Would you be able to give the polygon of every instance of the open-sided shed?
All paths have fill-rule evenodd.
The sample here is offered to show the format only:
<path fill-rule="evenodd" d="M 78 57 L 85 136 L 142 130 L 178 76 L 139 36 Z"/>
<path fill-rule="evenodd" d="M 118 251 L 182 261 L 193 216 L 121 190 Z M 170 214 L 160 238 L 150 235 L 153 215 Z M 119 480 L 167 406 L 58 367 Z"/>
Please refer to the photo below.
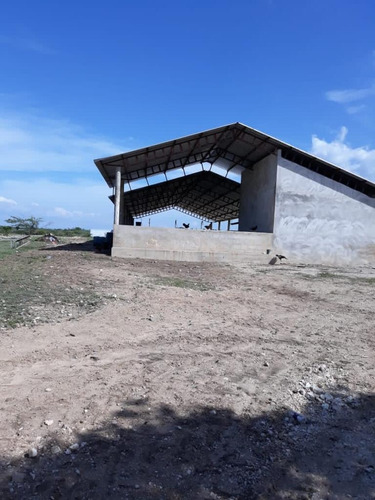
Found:
<path fill-rule="evenodd" d="M 267 251 L 269 247 L 304 261 L 332 263 L 343 262 L 365 263 L 373 260 L 375 253 L 375 185 L 369 181 L 263 133 L 239 123 L 232 124 L 152 146 L 95 161 L 107 184 L 114 189 L 113 201 L 115 206 L 113 255 L 190 260 L 245 260 Z M 189 231 L 184 234 L 173 229 L 133 227 L 135 218 L 170 209 L 175 208 L 208 221 L 221 222 L 239 218 L 238 231 L 222 232 Z M 148 184 L 151 177 L 155 182 L 142 188 L 132 189 L 133 182 L 144 178 Z M 172 172 L 180 171 L 180 177 L 172 179 L 167 177 Z"/>

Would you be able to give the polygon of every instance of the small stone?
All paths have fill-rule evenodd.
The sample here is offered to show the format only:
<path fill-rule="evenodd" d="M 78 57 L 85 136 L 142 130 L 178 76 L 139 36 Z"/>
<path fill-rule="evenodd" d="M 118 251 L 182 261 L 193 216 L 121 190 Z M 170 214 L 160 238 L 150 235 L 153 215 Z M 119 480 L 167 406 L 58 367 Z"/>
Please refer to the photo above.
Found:
<path fill-rule="evenodd" d="M 306 421 L 306 417 L 296 412 L 292 412 L 292 417 L 295 422 L 299 424 L 301 424 L 305 422 Z"/>
<path fill-rule="evenodd" d="M 33 447 L 29 449 L 28 454 L 27 452 L 28 457 L 33 458 L 35 458 L 38 454 L 37 449 Z"/>
<path fill-rule="evenodd" d="M 51 449 L 51 453 L 55 455 L 61 453 L 62 450 L 61 449 L 58 445 L 53 445 Z"/>
<path fill-rule="evenodd" d="M 12 475 L 12 481 L 16 483 L 23 483 L 25 479 L 25 475 L 27 474 L 20 472 L 13 472 Z"/>
<path fill-rule="evenodd" d="M 343 406 L 344 403 L 343 402 L 341 398 L 337 397 L 338 398 L 334 398 L 332 402 L 332 405 L 339 407 Z"/>
<path fill-rule="evenodd" d="M 331 394 L 327 393 L 326 392 L 323 396 L 323 398 L 324 400 L 329 402 L 333 400 L 333 396 Z"/>
<path fill-rule="evenodd" d="M 311 389 L 313 391 L 317 394 L 321 394 L 323 392 L 321 388 L 316 385 L 313 385 Z"/>
<path fill-rule="evenodd" d="M 322 403 L 322 405 L 321 405 L 323 410 L 328 410 L 329 408 L 329 404 L 327 403 Z"/>
<path fill-rule="evenodd" d="M 269 362 L 265 361 L 263 364 L 263 366 L 268 367 L 269 367 Z"/>
<path fill-rule="evenodd" d="M 50 420 L 45 420 L 44 423 L 46 426 L 50 426 L 52 425 L 54 421 L 52 419 Z"/>
<path fill-rule="evenodd" d="M 70 449 L 66 449 L 64 453 L 67 455 L 70 455 L 72 453 Z"/>
<path fill-rule="evenodd" d="M 46 387 L 45 392 L 50 392 L 53 390 L 51 388 L 47 388 Z"/>
<path fill-rule="evenodd" d="M 75 443 L 69 446 L 70 451 L 71 450 L 74 451 L 79 449 L 79 443 Z"/>
<path fill-rule="evenodd" d="M 303 396 L 305 396 L 306 392 L 304 389 L 301 389 L 297 392 Z"/>
<path fill-rule="evenodd" d="M 326 370 L 327 366 L 324 364 L 322 364 L 318 366 L 318 370 L 322 372 Z"/>

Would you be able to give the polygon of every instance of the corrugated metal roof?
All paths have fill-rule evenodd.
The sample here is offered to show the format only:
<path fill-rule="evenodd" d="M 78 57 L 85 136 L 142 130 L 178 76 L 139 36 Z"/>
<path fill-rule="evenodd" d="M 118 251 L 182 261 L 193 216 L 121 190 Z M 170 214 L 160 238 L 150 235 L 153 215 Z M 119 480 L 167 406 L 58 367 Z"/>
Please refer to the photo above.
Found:
<path fill-rule="evenodd" d="M 110 187 L 114 187 L 117 167 L 121 167 L 123 180 L 127 182 L 166 172 L 178 168 L 183 169 L 189 165 L 207 162 L 223 168 L 226 172 L 239 173 L 244 169 L 250 168 L 261 159 L 280 149 L 283 157 L 333 180 L 346 185 L 371 197 L 375 198 L 375 185 L 369 181 L 281 141 L 240 123 L 235 123 L 221 127 L 122 154 L 95 160 L 95 163 Z"/>

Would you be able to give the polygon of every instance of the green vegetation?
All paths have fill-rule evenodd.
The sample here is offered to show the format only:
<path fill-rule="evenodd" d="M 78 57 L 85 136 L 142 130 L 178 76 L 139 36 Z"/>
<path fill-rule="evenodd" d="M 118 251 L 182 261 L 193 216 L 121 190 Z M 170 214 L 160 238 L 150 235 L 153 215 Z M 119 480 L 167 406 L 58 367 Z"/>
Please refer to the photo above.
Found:
<path fill-rule="evenodd" d="M 28 245 L 20 248 L 17 254 L 3 256 L 3 260 L 0 266 L 0 329 L 13 328 L 24 325 L 31 325 L 46 322 L 54 322 L 69 318 L 76 317 L 96 309 L 102 302 L 102 298 L 92 290 L 85 290 L 81 287 L 71 286 L 67 287 L 51 264 L 53 262 L 45 252 L 28 251 L 37 248 L 39 242 L 33 241 Z M 2 249 L 4 242 L 0 242 Z"/>
<path fill-rule="evenodd" d="M 79 227 L 74 227 L 76 228 L 60 229 L 43 229 L 38 231 L 38 234 L 42 235 L 51 233 L 58 237 L 75 237 L 73 236 L 79 237 L 90 238 L 90 230 L 81 228 Z"/>
<path fill-rule="evenodd" d="M 302 274 L 303 278 L 308 279 L 318 279 L 335 280 L 335 279 L 348 281 L 351 283 L 358 283 L 371 285 L 375 285 L 375 278 L 371 277 L 352 276 L 344 274 L 338 274 L 327 271 L 323 271 L 315 275 L 309 274 Z"/>
<path fill-rule="evenodd" d="M 178 277 L 157 277 L 155 280 L 155 284 L 158 285 L 170 286 L 175 287 L 200 291 L 205 291 L 212 290 L 213 287 L 206 283 L 190 280 Z"/>
<path fill-rule="evenodd" d="M 42 242 L 40 242 L 30 239 L 26 244 L 21 246 L 16 249 L 11 247 L 11 240 L 0 240 L 0 260 L 7 256 L 11 255 L 28 250 L 43 248 L 46 245 Z"/>
<path fill-rule="evenodd" d="M 10 218 L 5 221 L 10 225 L 11 229 L 19 233 L 28 235 L 35 234 L 39 227 L 42 220 L 41 218 L 37 218 L 31 215 L 29 218 L 23 218 L 15 216 L 11 216 Z"/>
<path fill-rule="evenodd" d="M 73 236 L 88 238 L 90 237 L 90 230 L 77 227 L 65 229 L 61 229 L 41 228 L 39 227 L 32 230 L 32 234 L 39 235 L 43 235 L 51 233 L 58 237 L 75 237 Z M 0 235 L 9 236 L 19 237 L 24 234 L 31 234 L 25 228 L 25 226 L 6 226 L 2 225 L 4 226 L 0 226 Z"/>

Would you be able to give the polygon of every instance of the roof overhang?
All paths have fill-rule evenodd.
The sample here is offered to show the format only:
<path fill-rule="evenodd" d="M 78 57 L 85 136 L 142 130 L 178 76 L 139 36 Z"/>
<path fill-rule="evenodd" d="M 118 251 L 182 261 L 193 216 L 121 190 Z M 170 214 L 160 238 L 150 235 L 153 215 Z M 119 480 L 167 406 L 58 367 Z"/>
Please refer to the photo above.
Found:
<path fill-rule="evenodd" d="M 209 163 L 223 169 L 226 176 L 229 172 L 237 174 L 246 169 L 252 168 L 254 164 L 280 149 L 282 157 L 329 178 L 346 185 L 371 197 L 375 198 L 375 185 L 369 181 L 281 141 L 240 123 L 235 123 L 210 130 L 118 155 L 95 160 L 95 163 L 109 186 L 114 187 L 117 168 L 121 168 L 122 180 L 128 182 L 167 172 L 176 169 L 184 170 L 187 166 L 200 163 Z"/>

